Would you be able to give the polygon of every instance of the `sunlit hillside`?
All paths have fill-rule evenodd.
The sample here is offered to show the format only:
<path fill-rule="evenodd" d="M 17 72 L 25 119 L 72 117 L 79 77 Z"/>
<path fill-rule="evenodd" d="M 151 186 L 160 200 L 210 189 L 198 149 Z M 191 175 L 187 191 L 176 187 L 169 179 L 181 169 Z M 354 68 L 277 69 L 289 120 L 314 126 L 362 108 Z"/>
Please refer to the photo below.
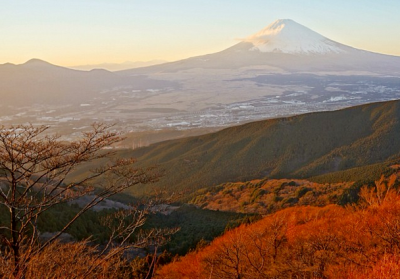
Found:
<path fill-rule="evenodd" d="M 397 178 L 393 176 L 386 180 L 383 178 L 376 182 L 376 186 L 370 188 L 366 187 L 361 190 L 361 201 L 359 205 L 345 208 L 335 205 L 331 205 L 320 208 L 309 206 L 296 207 L 283 210 L 268 216 L 256 223 L 249 225 L 244 225 L 227 233 L 213 241 L 209 246 L 190 253 L 186 256 L 162 268 L 158 273 L 158 278 L 320 278 L 398 278 L 400 274 L 398 265 L 400 261 L 398 231 L 400 203 Z"/>

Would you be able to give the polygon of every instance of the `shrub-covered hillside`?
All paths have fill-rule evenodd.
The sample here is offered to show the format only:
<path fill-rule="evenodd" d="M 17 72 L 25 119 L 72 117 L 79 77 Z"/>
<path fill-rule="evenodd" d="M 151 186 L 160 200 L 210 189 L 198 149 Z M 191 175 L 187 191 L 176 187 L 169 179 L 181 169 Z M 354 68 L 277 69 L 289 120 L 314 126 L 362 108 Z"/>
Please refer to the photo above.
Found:
<path fill-rule="evenodd" d="M 337 205 L 331 205 L 324 207 L 317 207 L 305 206 L 285 209 L 262 219 L 258 222 L 248 225 L 244 225 L 227 233 L 213 241 L 209 246 L 189 254 L 164 267 L 158 271 L 158 278 L 200 278 L 216 278 L 220 279 L 229 278 L 277 278 L 400 278 L 400 248 L 399 227 L 400 219 L 400 197 L 395 175 L 389 179 L 377 181 L 376 186 L 371 188 L 363 187 L 360 194 L 361 199 L 360 204 L 354 207 L 341 207 Z"/>
<path fill-rule="evenodd" d="M 265 179 L 261 180 L 255 180 L 246 182 L 228 183 L 197 191 L 191 202 L 203 208 L 215 210 L 246 213 L 269 214 L 285 208 L 301 205 L 325 206 L 329 204 L 336 204 L 341 203 L 353 183 L 318 184 L 305 180 L 271 179 Z"/>

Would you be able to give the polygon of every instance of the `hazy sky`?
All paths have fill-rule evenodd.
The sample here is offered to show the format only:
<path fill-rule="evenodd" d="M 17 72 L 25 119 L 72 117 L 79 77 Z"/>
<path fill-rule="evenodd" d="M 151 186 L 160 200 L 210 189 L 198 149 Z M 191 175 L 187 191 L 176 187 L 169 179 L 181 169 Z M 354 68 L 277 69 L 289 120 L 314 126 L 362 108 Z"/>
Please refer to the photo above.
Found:
<path fill-rule="evenodd" d="M 236 43 L 238 38 L 244 38 L 258 31 L 277 19 L 290 18 L 336 41 L 358 48 L 400 56 L 400 0 L 337 0 L 333 1 L 317 0 L 273 0 L 204 0 L 200 1 L 184 0 L 48 0 L 0 0 L 0 63 L 23 63 L 32 58 L 39 58 L 55 64 L 67 66 L 108 62 L 141 61 L 160 59 L 171 61 L 222 50 Z"/>

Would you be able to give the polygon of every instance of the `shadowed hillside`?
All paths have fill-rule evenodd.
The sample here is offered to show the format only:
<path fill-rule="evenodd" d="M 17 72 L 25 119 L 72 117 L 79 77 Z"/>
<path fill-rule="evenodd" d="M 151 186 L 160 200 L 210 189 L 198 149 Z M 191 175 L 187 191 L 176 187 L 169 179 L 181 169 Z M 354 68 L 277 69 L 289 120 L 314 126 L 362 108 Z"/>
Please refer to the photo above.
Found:
<path fill-rule="evenodd" d="M 200 188 L 213 186 L 227 181 L 241 181 L 265 177 L 278 178 L 304 178 L 387 161 L 398 158 L 400 154 L 400 126 L 399 122 L 400 112 L 399 101 L 382 102 L 331 112 L 313 113 L 291 117 L 256 122 L 230 128 L 214 133 L 201 136 L 163 142 L 125 153 L 135 157 L 141 165 L 152 165 L 157 164 L 166 170 L 166 175 L 158 184 L 149 187 L 164 186 L 172 190 L 186 190 L 193 191 Z M 150 189 L 141 187 L 133 191 L 136 194 Z"/>

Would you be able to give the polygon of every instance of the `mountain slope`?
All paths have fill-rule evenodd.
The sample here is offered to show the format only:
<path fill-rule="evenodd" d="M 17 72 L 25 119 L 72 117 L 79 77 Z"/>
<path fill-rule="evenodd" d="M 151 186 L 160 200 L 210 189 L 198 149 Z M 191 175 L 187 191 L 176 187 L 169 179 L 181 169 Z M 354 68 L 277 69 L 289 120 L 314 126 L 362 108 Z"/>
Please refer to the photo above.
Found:
<path fill-rule="evenodd" d="M 213 186 L 228 181 L 241 181 L 266 177 L 309 177 L 322 174 L 381 162 L 400 157 L 400 100 L 382 103 L 375 103 L 332 112 L 313 113 L 291 117 L 255 122 L 227 129 L 214 133 L 201 136 L 163 142 L 124 154 L 136 157 L 141 165 L 149 165 L 158 164 L 166 170 L 166 176 L 157 184 L 152 187 L 165 187 L 171 191 L 180 190 L 186 190 L 190 192 L 200 188 Z M 134 189 L 132 193 L 138 194 L 149 190 L 149 188 Z"/>
<path fill-rule="evenodd" d="M 363 195 L 367 201 L 360 206 L 346 208 L 335 205 L 329 205 L 324 207 L 302 206 L 288 208 L 266 216 L 257 222 L 228 231 L 222 236 L 216 239 L 206 247 L 198 249 L 171 263 L 158 270 L 156 278 L 168 279 L 189 278 L 270 278 L 282 279 L 291 278 L 364 278 L 368 279 L 385 278 L 399 278 L 400 255 L 395 244 L 398 238 L 397 234 L 399 221 L 400 199 L 396 191 L 392 190 L 383 198 L 374 192 Z M 393 185 L 399 179 L 395 176 L 390 178 L 392 183 L 387 180 L 379 182 L 378 187 L 386 188 L 382 184 L 387 183 Z"/>

